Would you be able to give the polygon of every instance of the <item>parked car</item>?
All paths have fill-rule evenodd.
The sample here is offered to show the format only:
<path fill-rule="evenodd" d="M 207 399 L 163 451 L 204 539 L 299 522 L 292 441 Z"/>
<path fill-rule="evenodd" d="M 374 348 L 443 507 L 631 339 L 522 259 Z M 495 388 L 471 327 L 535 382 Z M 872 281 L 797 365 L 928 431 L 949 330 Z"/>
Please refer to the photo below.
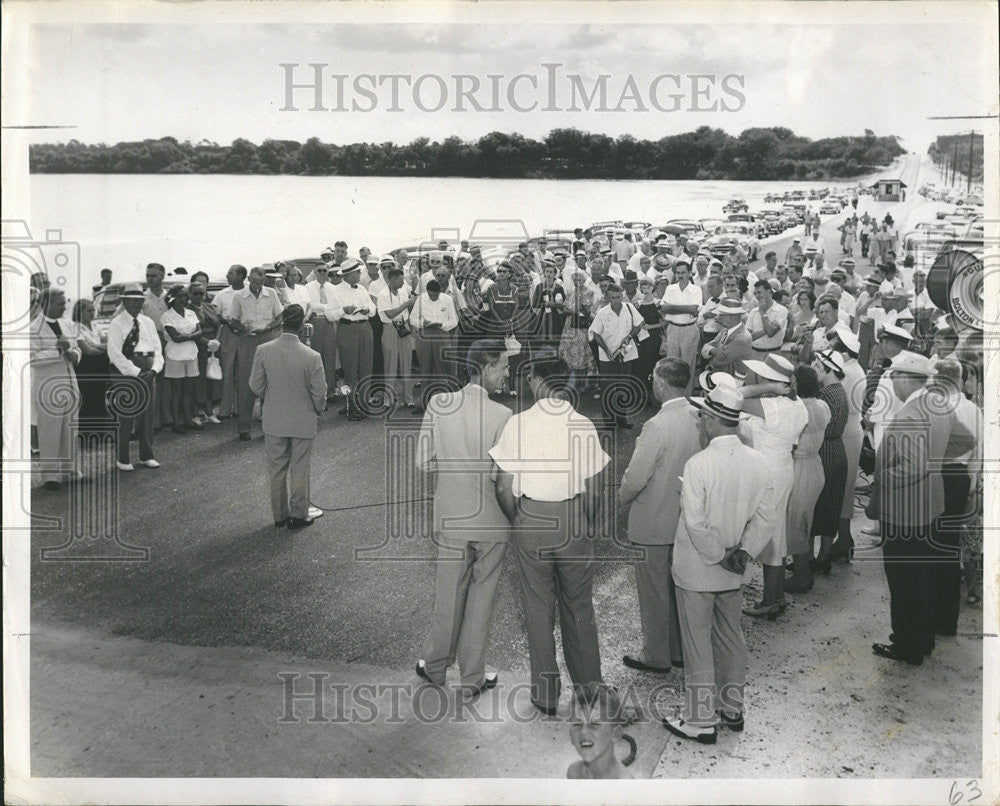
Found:
<path fill-rule="evenodd" d="M 839 204 L 828 201 L 822 204 L 819 209 L 819 213 L 822 215 L 835 215 L 840 213 L 842 208 Z"/>
<path fill-rule="evenodd" d="M 759 242 L 756 236 L 754 225 L 746 222 L 734 222 L 720 225 L 712 233 L 705 244 L 711 254 L 717 258 L 721 258 L 728 253 L 732 244 L 738 244 L 748 256 L 748 262 L 756 261 L 759 250 Z"/>
<path fill-rule="evenodd" d="M 731 199 L 722 208 L 724 213 L 737 212 L 749 210 L 745 199 Z"/>

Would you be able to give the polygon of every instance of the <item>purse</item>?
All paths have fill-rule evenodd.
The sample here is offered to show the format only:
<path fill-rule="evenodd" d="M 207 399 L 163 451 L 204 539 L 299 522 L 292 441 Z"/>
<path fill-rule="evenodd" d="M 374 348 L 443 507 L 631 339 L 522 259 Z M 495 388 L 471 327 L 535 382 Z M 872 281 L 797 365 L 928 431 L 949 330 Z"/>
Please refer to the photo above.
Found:
<path fill-rule="evenodd" d="M 213 354 L 208 355 L 206 366 L 206 378 L 210 380 L 221 381 L 223 377 L 220 360 Z"/>
<path fill-rule="evenodd" d="M 399 338 L 405 338 L 411 334 L 411 330 L 405 322 L 399 321 L 392 321 L 396 331 Z"/>

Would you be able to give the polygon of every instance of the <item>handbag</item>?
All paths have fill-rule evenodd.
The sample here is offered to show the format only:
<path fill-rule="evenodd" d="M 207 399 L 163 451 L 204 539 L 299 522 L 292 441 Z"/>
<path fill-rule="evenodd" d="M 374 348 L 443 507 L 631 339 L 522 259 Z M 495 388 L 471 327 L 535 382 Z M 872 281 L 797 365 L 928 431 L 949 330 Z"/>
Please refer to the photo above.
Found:
<path fill-rule="evenodd" d="M 221 381 L 223 377 L 220 360 L 213 353 L 208 356 L 206 364 L 206 378 L 209 380 Z"/>
<path fill-rule="evenodd" d="M 394 319 L 393 324 L 400 339 L 405 338 L 411 334 L 411 330 L 405 322 L 401 321 L 395 321 Z"/>

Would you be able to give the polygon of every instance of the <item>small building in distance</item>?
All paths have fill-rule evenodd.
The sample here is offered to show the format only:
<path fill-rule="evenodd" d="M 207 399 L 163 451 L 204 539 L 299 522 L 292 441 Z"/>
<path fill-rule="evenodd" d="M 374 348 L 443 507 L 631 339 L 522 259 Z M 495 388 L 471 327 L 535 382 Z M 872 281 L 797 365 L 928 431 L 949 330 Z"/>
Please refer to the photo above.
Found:
<path fill-rule="evenodd" d="M 905 200 L 905 190 L 906 186 L 901 179 L 878 179 L 873 186 L 875 201 L 901 201 Z"/>

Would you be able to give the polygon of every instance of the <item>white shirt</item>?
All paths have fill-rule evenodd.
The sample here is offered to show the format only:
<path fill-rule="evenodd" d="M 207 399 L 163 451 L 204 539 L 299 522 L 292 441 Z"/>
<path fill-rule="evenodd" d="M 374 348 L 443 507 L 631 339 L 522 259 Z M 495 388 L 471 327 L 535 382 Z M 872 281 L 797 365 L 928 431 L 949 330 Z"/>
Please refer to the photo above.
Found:
<path fill-rule="evenodd" d="M 690 281 L 683 290 L 678 282 L 670 285 L 665 289 L 662 303 L 670 305 L 695 306 L 699 311 L 702 304 L 703 294 L 701 288 Z M 676 314 L 664 314 L 664 321 L 674 324 L 687 324 L 694 323 L 697 318 L 696 314 Z"/>
<path fill-rule="evenodd" d="M 171 307 L 161 316 L 161 324 L 165 327 L 170 326 L 180 335 L 189 335 L 198 329 L 199 321 L 194 311 L 186 308 L 183 315 L 176 313 Z M 187 361 L 198 358 L 198 347 L 195 341 L 174 342 L 164 330 L 165 341 L 164 350 L 165 357 L 177 361 Z"/>
<path fill-rule="evenodd" d="M 497 443 L 489 452 L 499 468 L 513 476 L 512 492 L 516 497 L 525 496 L 534 500 L 556 502 L 570 500 L 585 491 L 585 481 L 601 472 L 611 460 L 603 448 L 596 429 L 589 419 L 576 411 L 567 401 L 547 397 L 539 400 L 532 407 L 508 420 Z"/>
<path fill-rule="evenodd" d="M 622 263 L 627 262 L 635 252 L 636 248 L 633 242 L 623 240 L 621 241 L 616 241 L 613 250 L 617 262 Z"/>
<path fill-rule="evenodd" d="M 697 320 L 697 325 L 705 333 L 715 334 L 719 332 L 719 326 L 715 316 L 719 302 L 710 298 L 701 307 Z"/>
<path fill-rule="evenodd" d="M 305 284 L 305 290 L 309 298 L 311 315 L 322 317 L 332 322 L 336 322 L 333 292 L 335 286 L 328 282 L 322 284 L 316 279 Z"/>
<path fill-rule="evenodd" d="M 845 290 L 841 295 L 839 303 L 839 312 L 849 318 L 855 315 L 857 304 L 857 299 L 850 293 Z"/>
<path fill-rule="evenodd" d="M 761 472 L 767 461 L 760 453 L 743 444 L 736 434 L 715 437 L 705 449 L 691 457 L 685 465 L 682 474 L 681 507 L 682 514 L 675 537 L 672 574 L 677 585 L 689 591 L 725 591 L 738 589 L 742 583 L 742 577 L 723 568 L 719 564 L 728 549 L 739 546 L 752 556 L 760 554 L 778 525 L 766 498 L 771 476 Z"/>
<path fill-rule="evenodd" d="M 264 329 L 282 312 L 283 308 L 277 293 L 272 287 L 262 286 L 260 290 L 259 296 L 255 297 L 248 285 L 234 296 L 231 308 L 232 317 L 236 319 L 250 331 L 259 331 Z"/>
<path fill-rule="evenodd" d="M 307 321 L 311 313 L 311 299 L 307 288 L 302 284 L 296 284 L 295 288 L 287 286 L 284 290 L 285 296 L 285 305 L 298 304 L 303 308 Z"/>
<path fill-rule="evenodd" d="M 771 306 L 763 316 L 760 311 L 759 305 L 754 307 L 748 314 L 746 322 L 747 330 L 752 334 L 757 331 L 763 330 L 763 318 L 766 317 L 770 323 L 779 325 L 779 330 L 772 336 L 760 336 L 752 342 L 753 348 L 761 351 L 782 346 L 787 326 L 788 309 L 777 303 L 772 302 Z"/>
<path fill-rule="evenodd" d="M 343 282 L 332 288 L 331 301 L 335 318 L 339 321 L 353 321 L 358 322 L 367 320 L 375 308 L 366 288 L 359 283 L 356 287 Z M 355 312 L 347 314 L 344 309 L 349 306 L 354 306 Z M 359 313 L 363 309 L 368 309 L 368 313 Z"/>
<path fill-rule="evenodd" d="M 623 302 L 620 313 L 616 314 L 610 304 L 601 307 L 596 313 L 588 331 L 588 337 L 591 341 L 595 335 L 600 335 L 606 344 L 612 351 L 616 351 L 629 335 L 632 329 L 644 322 L 643 318 L 631 304 Z M 629 339 L 628 344 L 623 352 L 623 361 L 637 360 L 638 356 L 638 349 L 635 339 Z M 599 346 L 599 357 L 601 361 L 612 361 L 611 357 L 603 347 Z"/>
<path fill-rule="evenodd" d="M 378 279 L 371 281 L 367 288 L 370 298 L 371 296 L 373 302 L 377 302 L 378 295 L 384 290 L 388 288 L 387 281 L 380 277 Z"/>
<path fill-rule="evenodd" d="M 908 307 L 915 316 L 921 310 L 934 310 L 938 308 L 931 299 L 925 287 L 913 300 Z"/>
<path fill-rule="evenodd" d="M 215 294 L 212 300 L 212 304 L 221 317 L 228 319 L 231 318 L 232 302 L 236 294 L 244 289 L 237 289 L 229 286 Z"/>
<path fill-rule="evenodd" d="M 456 305 L 458 310 L 466 309 L 468 305 L 464 295 L 458 287 L 454 275 L 449 276 L 448 288 L 441 290 L 451 296 Z M 431 279 L 436 279 L 431 271 L 427 271 L 422 274 L 420 278 L 420 289 L 421 293 L 426 293 L 427 285 Z M 537 275 L 533 271 L 531 275 L 533 279 L 532 284 L 532 291 L 535 284 L 534 279 Z M 493 285 L 491 280 L 490 285 Z"/>
<path fill-rule="evenodd" d="M 408 300 L 413 294 L 405 282 L 397 292 L 393 292 L 387 287 L 378 293 L 376 303 L 379 317 L 386 325 L 394 321 L 406 323 L 410 320 L 409 311 L 405 309 L 392 318 L 387 315 L 386 311 L 397 308 Z"/>
<path fill-rule="evenodd" d="M 447 332 L 457 327 L 458 319 L 453 300 L 449 294 L 441 292 L 436 301 L 431 300 L 428 293 L 424 292 L 419 295 L 410 316 L 411 325 L 416 328 L 423 328 L 429 323 L 440 323 L 442 326 L 441 330 Z"/>
<path fill-rule="evenodd" d="M 133 317 L 123 308 L 108 324 L 108 356 L 112 365 L 124 375 L 136 377 L 140 374 L 140 368 L 122 354 L 122 347 L 133 326 Z M 163 358 L 160 340 L 153 320 L 141 313 L 137 317 L 139 324 L 139 339 L 135 347 L 135 353 L 153 353 L 151 370 L 158 373 L 163 367 Z"/>

